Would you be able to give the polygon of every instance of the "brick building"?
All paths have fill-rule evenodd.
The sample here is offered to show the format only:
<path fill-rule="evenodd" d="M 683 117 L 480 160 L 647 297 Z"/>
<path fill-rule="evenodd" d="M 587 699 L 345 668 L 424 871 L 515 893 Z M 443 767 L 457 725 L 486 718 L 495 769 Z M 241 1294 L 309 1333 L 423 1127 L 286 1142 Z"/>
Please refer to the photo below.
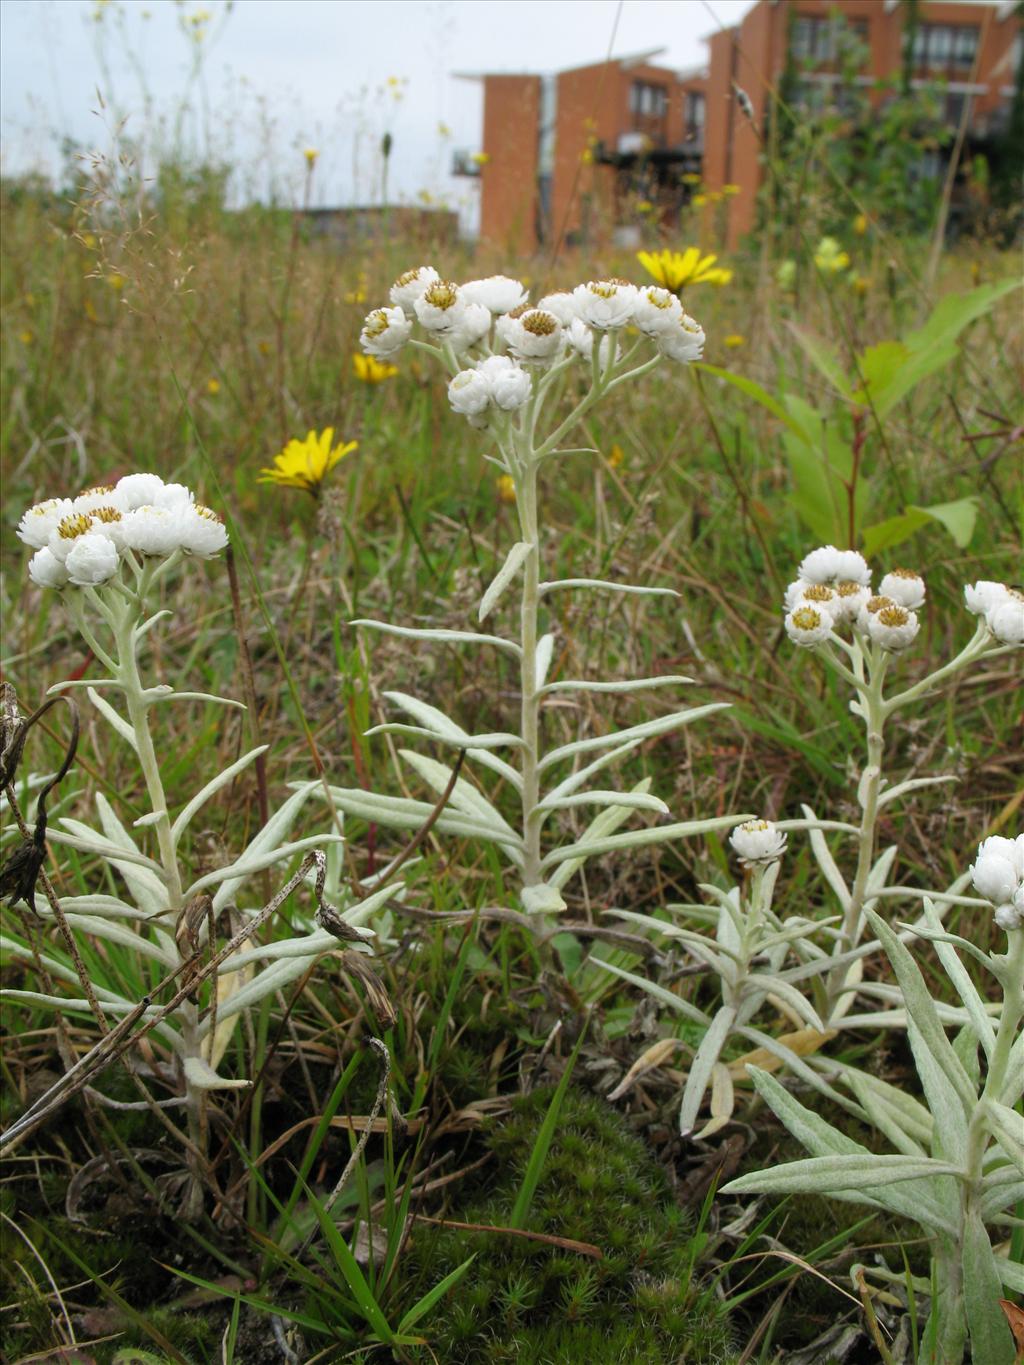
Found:
<path fill-rule="evenodd" d="M 907 7 L 904 0 L 757 0 L 739 24 L 709 36 L 707 68 L 682 73 L 653 63 L 664 48 L 547 75 L 480 73 L 461 76 L 484 83 L 483 152 L 457 158 L 456 171 L 481 177 L 481 236 L 514 251 L 531 251 L 541 244 L 601 238 L 618 231 L 627 241 L 639 202 L 671 224 L 699 175 L 708 191 L 740 186 L 728 205 L 728 239 L 732 246 L 753 226 L 757 193 L 762 179 L 759 139 L 784 69 L 798 72 L 798 98 L 811 105 L 827 99 L 838 83 L 837 36 L 852 33 L 868 56 L 858 80 L 874 104 L 886 97 L 877 83 L 903 71 Z M 912 85 L 936 85 L 944 95 L 946 122 L 957 128 L 965 111 L 969 139 L 980 146 L 1006 125 L 1021 53 L 1021 23 L 1012 0 L 987 5 L 951 0 L 923 0 L 917 5 L 911 57 Z M 738 86 L 750 98 L 752 118 L 743 113 L 734 92 Z M 939 161 L 925 170 L 940 175 Z"/>

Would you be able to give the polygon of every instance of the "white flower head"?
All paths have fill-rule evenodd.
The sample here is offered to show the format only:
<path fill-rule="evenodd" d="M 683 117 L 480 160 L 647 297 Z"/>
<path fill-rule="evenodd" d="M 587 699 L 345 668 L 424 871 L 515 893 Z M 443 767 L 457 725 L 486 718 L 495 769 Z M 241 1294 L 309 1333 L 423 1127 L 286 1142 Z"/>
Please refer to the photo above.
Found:
<path fill-rule="evenodd" d="M 996 909 L 996 921 L 1006 930 L 1020 928 L 1024 920 L 1024 833 L 1013 840 L 996 835 L 984 840 L 979 846 L 977 858 L 970 871 L 974 888 L 979 896 L 993 904 Z"/>
<path fill-rule="evenodd" d="M 878 594 L 888 596 L 899 605 L 912 610 L 918 610 L 925 603 L 926 589 L 923 578 L 915 571 L 903 568 L 896 568 L 883 576 L 878 588 Z"/>
<path fill-rule="evenodd" d="M 180 510 L 180 543 L 183 550 L 199 558 L 209 559 L 228 546 L 228 535 L 223 520 L 217 512 L 202 504 L 192 504 Z"/>
<path fill-rule="evenodd" d="M 73 510 L 91 516 L 99 507 L 111 507 L 119 511 L 130 510 L 127 495 L 112 485 L 101 485 L 84 490 L 73 499 Z"/>
<path fill-rule="evenodd" d="M 411 319 L 415 300 L 421 296 L 428 286 L 440 278 L 437 271 L 432 266 L 422 266 L 402 273 L 389 290 L 389 298 L 392 305 L 401 308 Z"/>
<path fill-rule="evenodd" d="M 467 305 L 458 285 L 450 281 L 438 280 L 429 284 L 413 305 L 416 316 L 425 330 L 443 336 L 456 331 Z"/>
<path fill-rule="evenodd" d="M 47 546 L 51 536 L 60 521 L 74 511 L 72 501 L 66 498 L 52 498 L 34 505 L 25 512 L 20 520 L 17 533 L 21 540 L 32 548 L 39 549 Z"/>
<path fill-rule="evenodd" d="M 489 377 L 476 368 L 459 371 L 448 384 L 448 395 L 451 406 L 454 411 L 468 417 L 478 416 L 485 412 L 491 403 L 492 387 Z"/>
<path fill-rule="evenodd" d="M 92 527 L 92 520 L 89 515 L 72 511 L 58 522 L 57 526 L 51 533 L 48 545 L 51 552 L 62 564 L 66 562 L 68 556 L 76 540 L 88 534 Z"/>
<path fill-rule="evenodd" d="M 590 326 L 598 330 L 607 330 L 622 327 L 630 322 L 637 293 L 636 287 L 626 281 L 611 279 L 578 285 L 573 292 L 578 316 Z"/>
<path fill-rule="evenodd" d="M 144 505 L 157 505 L 165 483 L 158 475 L 151 473 L 136 473 L 121 478 L 116 485 L 116 491 L 118 495 L 118 505 L 128 512 Z"/>
<path fill-rule="evenodd" d="M 112 578 L 117 571 L 120 561 L 117 545 L 106 535 L 96 531 L 92 531 L 76 539 L 66 559 L 64 566 L 70 582 L 80 586 L 95 586 Z"/>
<path fill-rule="evenodd" d="M 859 552 L 852 550 L 839 551 L 839 565 L 836 577 L 837 581 L 852 581 L 865 585 L 870 584 L 871 576 L 870 568 L 865 559 Z"/>
<path fill-rule="evenodd" d="M 856 621 L 857 628 L 863 632 L 868 633 L 871 618 L 884 609 L 898 606 L 892 599 L 883 595 L 870 595 L 860 608 Z"/>
<path fill-rule="evenodd" d="M 835 583 L 833 590 L 835 595 L 833 605 L 834 618 L 838 622 L 856 621 L 861 610 L 871 598 L 872 594 L 870 586 L 851 580 L 842 580 Z"/>
<path fill-rule="evenodd" d="M 832 628 L 832 617 L 828 608 L 822 609 L 808 603 L 802 603 L 786 614 L 785 627 L 790 639 L 799 646 L 811 648 L 828 639 Z"/>
<path fill-rule="evenodd" d="M 126 514 L 122 520 L 122 535 L 125 546 L 148 556 L 167 556 L 182 546 L 183 532 L 187 511 L 179 508 L 164 508 L 146 505 Z"/>
<path fill-rule="evenodd" d="M 989 630 L 1001 644 L 1017 645 L 1024 643 L 1024 595 L 1017 594 L 1011 589 L 1004 601 L 993 604 L 985 613 L 985 621 Z"/>
<path fill-rule="evenodd" d="M 457 325 L 448 338 L 455 352 L 460 353 L 481 342 L 489 333 L 492 320 L 491 312 L 483 305 L 471 302 L 466 307 Z"/>
<path fill-rule="evenodd" d="M 563 327 L 569 327 L 573 320 L 578 317 L 576 304 L 573 294 L 568 291 L 557 291 L 542 298 L 538 303 L 537 307 L 554 315 Z"/>
<path fill-rule="evenodd" d="M 867 633 L 872 640 L 888 651 L 897 652 L 907 648 L 919 632 L 919 619 L 915 612 L 895 603 L 891 603 L 872 613 L 868 613 L 867 622 Z"/>
<path fill-rule="evenodd" d="M 540 309 L 530 309 L 511 319 L 504 331 L 504 338 L 508 348 L 518 360 L 543 363 L 553 361 L 563 348 L 563 329 L 557 318 L 552 314 Z"/>
<path fill-rule="evenodd" d="M 657 337 L 679 326 L 683 311 L 682 305 L 677 296 L 666 289 L 656 286 L 649 286 L 638 291 L 633 310 L 633 321 L 637 328 L 647 336 Z"/>
<path fill-rule="evenodd" d="M 388 357 L 399 351 L 407 342 L 412 330 L 412 323 L 400 306 L 379 308 L 367 315 L 360 336 L 360 346 L 365 353 L 377 357 Z"/>
<path fill-rule="evenodd" d="M 706 337 L 701 325 L 683 311 L 672 327 L 657 334 L 657 342 L 659 350 L 670 359 L 684 364 L 700 359 L 703 353 Z"/>
<path fill-rule="evenodd" d="M 1006 600 L 1010 591 L 1005 584 L 991 581 L 981 580 L 972 585 L 966 585 L 964 589 L 965 603 L 968 611 L 975 615 L 985 615 L 990 608 Z"/>
<path fill-rule="evenodd" d="M 568 341 L 569 347 L 585 360 L 591 359 L 595 342 L 595 335 L 591 328 L 579 318 L 575 316 L 563 333 L 563 337 Z M 620 348 L 615 338 L 611 335 L 604 335 L 598 343 L 598 365 L 603 369 L 608 367 L 614 347 L 614 358 L 618 358 Z"/>
<path fill-rule="evenodd" d="M 813 583 L 798 579 L 787 587 L 784 599 L 784 606 L 787 611 L 791 611 L 796 607 L 803 604 L 809 604 L 821 610 L 827 611 L 833 619 L 839 614 L 839 599 L 834 589 L 826 584 Z"/>
<path fill-rule="evenodd" d="M 179 483 L 170 483 L 163 486 L 152 505 L 170 510 L 184 510 L 192 506 L 194 502 L 194 493 L 186 486 Z"/>
<path fill-rule="evenodd" d="M 528 372 L 508 357 L 496 356 L 483 361 L 478 368 L 487 375 L 494 404 L 503 411 L 513 412 L 526 404 L 532 394 L 532 381 Z M 505 362 L 501 366 L 495 362 Z"/>
<path fill-rule="evenodd" d="M 771 821 L 761 819 L 748 821 L 737 826 L 730 835 L 730 844 L 744 866 L 766 866 L 780 859 L 786 848 L 787 835 L 779 831 Z"/>
<path fill-rule="evenodd" d="M 111 540 L 120 549 L 124 548 L 123 529 L 123 520 L 128 513 L 115 504 L 103 504 L 94 508 L 90 515 L 91 521 L 91 530 L 102 534 Z"/>
<path fill-rule="evenodd" d="M 842 551 L 831 545 L 826 545 L 809 552 L 801 562 L 798 569 L 799 578 L 808 582 L 830 584 L 840 579 L 840 568 Z"/>
<path fill-rule="evenodd" d="M 460 287 L 462 295 L 467 303 L 481 305 L 495 315 L 507 313 L 527 303 L 528 294 L 521 282 L 503 275 L 497 275 L 467 282 Z"/>
<path fill-rule="evenodd" d="M 32 557 L 28 566 L 29 575 L 33 582 L 42 587 L 49 588 L 60 588 L 68 582 L 68 575 L 64 564 L 54 556 L 47 546 L 42 546 Z"/>

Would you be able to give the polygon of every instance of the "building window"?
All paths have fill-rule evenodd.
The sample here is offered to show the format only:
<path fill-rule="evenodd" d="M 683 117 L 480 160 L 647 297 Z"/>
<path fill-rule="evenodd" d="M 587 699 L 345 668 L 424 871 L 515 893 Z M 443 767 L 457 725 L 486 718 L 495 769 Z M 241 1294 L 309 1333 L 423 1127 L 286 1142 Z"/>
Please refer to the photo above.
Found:
<path fill-rule="evenodd" d="M 841 17 L 804 16 L 799 14 L 792 21 L 790 32 L 790 53 L 796 61 L 812 64 L 835 63 L 844 45 L 848 46 L 851 39 L 864 44 L 868 42 L 868 25 L 866 20 L 847 21 Z"/>
<path fill-rule="evenodd" d="M 630 110 L 632 114 L 645 118 L 663 118 L 667 110 L 667 91 L 663 86 L 655 85 L 645 82 L 633 82 L 630 91 Z"/>
<path fill-rule="evenodd" d="M 974 64 L 979 38 L 979 28 L 972 26 L 961 26 L 922 24 L 915 30 L 912 56 L 915 67 L 927 69 L 955 69 L 961 71 L 970 71 Z"/>
<path fill-rule="evenodd" d="M 687 129 L 693 132 L 697 132 L 703 129 L 705 122 L 705 97 L 702 93 L 688 92 L 686 99 L 686 116 L 685 120 Z"/>

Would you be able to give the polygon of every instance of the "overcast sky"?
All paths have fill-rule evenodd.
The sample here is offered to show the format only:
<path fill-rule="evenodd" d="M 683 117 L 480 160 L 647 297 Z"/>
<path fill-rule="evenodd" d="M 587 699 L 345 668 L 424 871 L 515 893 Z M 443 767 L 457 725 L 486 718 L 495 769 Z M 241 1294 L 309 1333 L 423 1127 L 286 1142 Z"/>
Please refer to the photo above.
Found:
<path fill-rule="evenodd" d="M 233 186 L 234 198 L 301 197 L 305 146 L 320 150 L 313 185 L 313 203 L 374 202 L 380 193 L 378 148 L 383 131 L 393 134 L 390 195 L 413 200 L 420 191 L 465 200 L 473 188 L 448 176 L 452 147 L 479 149 L 482 123 L 480 84 L 453 79 L 453 71 L 550 71 L 603 59 L 611 43 L 616 56 L 664 46 L 657 63 L 684 69 L 704 61 L 703 36 L 742 17 L 752 0 L 581 0 L 237 0 L 231 9 L 223 0 L 110 0 L 0 0 L 0 154 L 6 175 L 37 169 L 57 174 L 62 140 L 71 139 L 81 151 L 110 153 L 115 126 L 126 116 L 124 135 L 144 145 L 146 172 L 150 174 L 157 144 L 202 150 L 239 168 Z M 191 17 L 204 13 L 199 43 L 186 35 Z M 203 52 L 199 78 L 191 76 L 196 49 Z"/>

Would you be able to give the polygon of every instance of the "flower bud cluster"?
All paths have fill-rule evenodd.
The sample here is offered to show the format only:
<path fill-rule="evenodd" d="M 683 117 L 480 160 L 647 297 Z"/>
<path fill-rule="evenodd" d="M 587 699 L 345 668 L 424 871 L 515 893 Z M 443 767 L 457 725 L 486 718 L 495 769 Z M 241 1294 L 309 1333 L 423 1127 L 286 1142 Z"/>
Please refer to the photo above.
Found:
<path fill-rule="evenodd" d="M 527 401 L 532 390 L 531 370 L 549 367 L 568 355 L 591 359 L 597 342 L 599 363 L 605 368 L 618 356 L 618 335 L 628 327 L 653 342 L 660 354 L 683 363 L 701 358 L 706 335 L 673 293 L 655 286 L 639 288 L 626 281 L 613 279 L 583 283 L 571 290 L 548 294 L 533 307 L 521 282 L 502 275 L 457 284 L 443 279 L 432 266 L 422 266 L 402 274 L 389 291 L 389 304 L 368 314 L 359 340 L 365 353 L 380 358 L 391 357 L 411 340 L 416 323 L 432 342 L 473 361 L 448 386 L 452 407 L 481 427 L 495 411 L 512 411 Z M 515 364 L 514 378 L 506 367 L 494 368 L 483 382 L 479 377 L 494 352 Z M 491 374 L 497 385 L 496 393 L 487 391 Z"/>
<path fill-rule="evenodd" d="M 905 650 L 915 638 L 921 626 L 916 612 L 924 605 L 926 593 L 924 581 L 916 571 L 897 568 L 884 575 L 875 594 L 872 590 L 870 568 L 861 553 L 824 546 L 809 553 L 799 566 L 797 579 L 788 586 L 784 597 L 785 624 L 788 635 L 797 644 L 810 648 L 828 639 L 831 632 L 846 625 L 889 652 Z"/>
<path fill-rule="evenodd" d="M 979 846 L 977 858 L 970 870 L 973 884 L 979 896 L 991 902 L 995 907 L 995 920 L 998 925 L 1009 932 L 1024 927 L 1024 833 L 1013 839 L 997 836 L 988 837 Z"/>
<path fill-rule="evenodd" d="M 116 484 L 87 489 L 73 498 L 53 498 L 35 505 L 23 514 L 18 529 L 19 538 L 36 551 L 28 565 L 31 580 L 43 587 L 96 586 L 113 578 L 127 554 L 164 557 L 178 551 L 204 558 L 211 558 L 227 546 L 228 536 L 219 514 L 195 502 L 193 492 L 182 484 L 166 483 L 156 474 L 140 473 L 122 477 Z"/>
<path fill-rule="evenodd" d="M 1024 644 L 1024 592 L 997 582 L 979 581 L 965 587 L 965 601 L 968 611 L 983 618 L 989 631 L 1001 644 Z"/>
<path fill-rule="evenodd" d="M 730 844 L 744 866 L 766 866 L 780 859 L 786 848 L 787 835 L 779 830 L 771 821 L 756 819 L 737 825 L 730 837 Z"/>

